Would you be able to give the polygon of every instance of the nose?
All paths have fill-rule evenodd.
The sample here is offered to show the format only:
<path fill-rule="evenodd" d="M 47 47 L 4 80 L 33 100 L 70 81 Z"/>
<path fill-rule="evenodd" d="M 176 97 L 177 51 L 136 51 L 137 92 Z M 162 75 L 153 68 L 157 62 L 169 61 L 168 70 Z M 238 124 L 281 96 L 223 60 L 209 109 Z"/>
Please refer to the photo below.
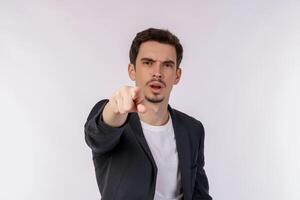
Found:
<path fill-rule="evenodd" d="M 154 65 L 153 66 L 152 77 L 155 77 L 161 79 L 162 77 L 162 68 L 161 63 L 160 61 L 156 61 Z"/>

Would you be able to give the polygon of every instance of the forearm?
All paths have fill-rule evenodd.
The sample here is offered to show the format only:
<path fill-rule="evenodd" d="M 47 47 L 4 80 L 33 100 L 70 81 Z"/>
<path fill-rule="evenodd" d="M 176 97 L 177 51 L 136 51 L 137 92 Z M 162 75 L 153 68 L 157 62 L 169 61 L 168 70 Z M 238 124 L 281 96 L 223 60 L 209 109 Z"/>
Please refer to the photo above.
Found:
<path fill-rule="evenodd" d="M 103 109 L 107 102 L 107 100 L 103 100 L 96 104 L 90 113 L 84 128 L 85 132 L 85 138 L 86 142 L 88 145 L 92 150 L 93 151 L 97 153 L 105 153 L 113 149 L 118 142 L 124 130 L 124 126 L 118 128 L 112 127 L 103 122 L 101 118 L 102 118 Z"/>
<path fill-rule="evenodd" d="M 201 127 L 199 131 L 200 135 L 200 139 L 199 144 L 197 156 L 197 161 L 196 176 L 195 183 L 193 191 L 193 200 L 212 200 L 212 198 L 209 194 L 209 185 L 207 176 L 204 169 L 205 160 L 204 157 L 204 143 L 205 133 L 203 125 L 201 123 Z"/>

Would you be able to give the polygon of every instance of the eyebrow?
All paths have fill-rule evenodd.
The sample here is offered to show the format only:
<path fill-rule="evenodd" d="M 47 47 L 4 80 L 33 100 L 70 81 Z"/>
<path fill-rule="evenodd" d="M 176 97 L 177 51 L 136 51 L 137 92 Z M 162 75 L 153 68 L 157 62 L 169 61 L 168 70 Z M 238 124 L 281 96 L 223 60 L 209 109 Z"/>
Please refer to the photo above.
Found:
<path fill-rule="evenodd" d="M 163 61 L 164 64 L 171 64 L 175 65 L 175 62 L 171 60 L 166 60 L 168 61 Z"/>
<path fill-rule="evenodd" d="M 169 59 L 170 60 L 162 61 L 163 64 L 174 64 L 175 66 L 175 62 L 174 61 Z M 143 61 L 149 61 L 153 62 L 157 61 L 152 59 L 152 58 L 149 58 L 145 57 L 140 59 Z"/>
<path fill-rule="evenodd" d="M 156 61 L 150 58 L 145 57 L 140 59 L 143 61 L 149 61 L 154 62 Z"/>

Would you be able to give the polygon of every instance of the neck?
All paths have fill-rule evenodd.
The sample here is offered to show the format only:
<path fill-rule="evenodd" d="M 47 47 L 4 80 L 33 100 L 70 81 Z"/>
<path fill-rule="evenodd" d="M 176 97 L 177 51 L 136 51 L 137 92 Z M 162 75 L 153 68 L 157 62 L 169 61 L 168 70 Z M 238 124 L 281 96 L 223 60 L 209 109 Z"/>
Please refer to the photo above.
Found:
<path fill-rule="evenodd" d="M 163 125 L 167 123 L 169 118 L 168 105 L 168 103 L 167 102 L 163 102 L 154 104 L 154 103 L 146 102 L 147 112 L 143 114 L 142 113 L 138 113 L 140 120 L 141 120 L 146 123 L 155 126 L 159 126 Z"/>

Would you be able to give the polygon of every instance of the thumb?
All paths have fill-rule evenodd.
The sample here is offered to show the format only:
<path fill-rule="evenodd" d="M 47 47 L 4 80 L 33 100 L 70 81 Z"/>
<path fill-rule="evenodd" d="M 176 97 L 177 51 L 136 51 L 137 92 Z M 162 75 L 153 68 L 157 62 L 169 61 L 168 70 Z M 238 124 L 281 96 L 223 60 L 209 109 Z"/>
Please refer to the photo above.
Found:
<path fill-rule="evenodd" d="M 140 103 L 141 104 L 137 104 L 137 110 L 139 113 L 143 113 L 147 112 L 147 110 L 146 106 Z"/>

